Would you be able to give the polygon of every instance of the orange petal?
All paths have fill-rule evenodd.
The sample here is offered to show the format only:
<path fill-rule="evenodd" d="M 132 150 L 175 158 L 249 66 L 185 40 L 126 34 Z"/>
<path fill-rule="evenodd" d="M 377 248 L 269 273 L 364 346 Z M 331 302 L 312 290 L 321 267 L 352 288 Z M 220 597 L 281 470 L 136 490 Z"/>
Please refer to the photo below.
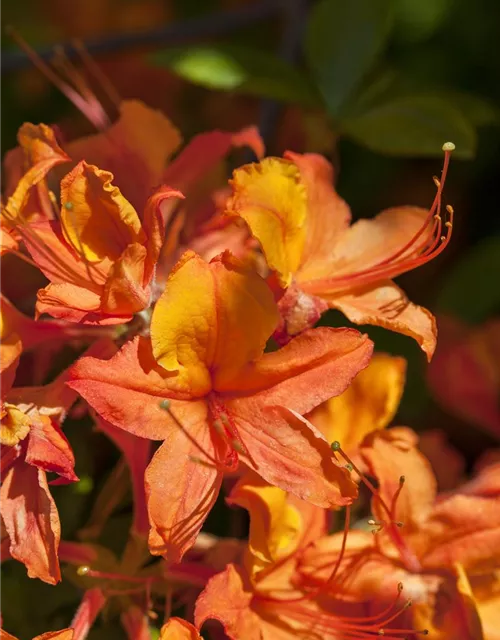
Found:
<path fill-rule="evenodd" d="M 344 451 L 350 455 L 356 452 L 365 435 L 373 431 L 385 428 L 391 421 L 396 413 L 403 391 L 405 379 L 406 363 L 405 359 L 376 352 L 367 368 L 358 374 L 344 393 L 325 402 L 306 417 L 321 431 L 329 442 L 336 440 L 340 442 Z"/>
<path fill-rule="evenodd" d="M 145 237 L 140 220 L 134 208 L 122 195 L 119 189 L 112 185 L 113 174 L 82 161 L 61 181 L 61 221 L 65 238 L 79 255 L 83 255 L 88 262 L 98 262 L 106 258 L 117 260 L 128 245 L 137 242 L 144 245 Z"/>
<path fill-rule="evenodd" d="M 39 415 L 32 418 L 30 433 L 26 454 L 26 462 L 47 472 L 51 472 L 56 473 L 67 482 L 75 482 L 79 480 L 74 471 L 75 459 L 70 445 L 66 437 L 56 423 L 47 416 Z"/>
<path fill-rule="evenodd" d="M 203 640 L 198 632 L 198 630 L 193 625 L 186 621 L 177 617 L 173 617 L 161 628 L 159 640 Z"/>
<path fill-rule="evenodd" d="M 4 226 L 2 218 L 2 225 L 0 228 L 0 256 L 8 253 L 12 251 L 18 251 L 19 245 L 17 238 Z"/>
<path fill-rule="evenodd" d="M 56 506 L 48 488 L 45 472 L 19 460 L 7 474 L 0 489 L 0 494 L 2 505 L 2 517 L 10 539 L 10 553 L 13 558 L 25 564 L 30 578 L 38 578 L 50 584 L 55 584 L 61 580 L 57 553 L 60 539 L 60 524 Z"/>
<path fill-rule="evenodd" d="M 403 522 L 402 534 L 405 539 L 411 538 L 413 549 L 417 553 L 426 551 L 427 539 L 419 530 L 430 514 L 436 493 L 436 481 L 429 462 L 417 449 L 418 438 L 414 432 L 407 428 L 399 427 L 381 431 L 373 432 L 367 435 L 360 449 L 361 455 L 368 467 L 369 475 L 374 476 L 379 484 L 379 492 L 389 509 L 394 498 L 398 495 L 392 520 Z M 372 503 L 372 509 L 376 519 L 388 522 L 389 515 L 382 509 L 378 500 L 374 499 Z M 401 489 L 400 479 L 403 475 L 404 483 Z"/>
<path fill-rule="evenodd" d="M 258 274 L 226 253 L 208 264 L 191 252 L 187 252 L 174 269 L 167 283 L 165 291 L 155 306 L 151 323 L 151 336 L 154 356 L 162 367 L 169 371 L 179 371 L 179 376 L 186 381 L 186 387 L 195 395 L 205 395 L 213 387 L 222 390 L 247 363 L 261 356 L 266 343 L 277 323 L 278 313 L 271 291 Z"/>
<path fill-rule="evenodd" d="M 331 275 L 330 262 L 334 245 L 340 233 L 348 227 L 351 217 L 349 206 L 336 192 L 333 185 L 334 178 L 332 165 L 321 155 L 312 153 L 300 154 L 287 151 L 285 157 L 293 162 L 299 168 L 301 180 L 307 191 L 307 235 L 300 268 L 296 277 L 297 281 L 307 281 Z"/>
<path fill-rule="evenodd" d="M 180 133 L 170 121 L 158 110 L 152 109 L 140 101 L 134 100 L 123 100 L 120 105 L 120 118 L 103 133 L 76 140 L 67 145 L 68 154 L 75 160 L 84 160 L 113 173 L 115 181 L 124 195 L 138 211 L 142 211 L 152 188 L 162 182 L 162 173 L 169 158 L 177 149 L 181 142 Z"/>
<path fill-rule="evenodd" d="M 269 157 L 256 164 L 246 165 L 236 170 L 230 183 L 233 189 L 233 194 L 226 203 L 226 211 L 228 215 L 241 217 L 246 221 L 252 234 L 260 243 L 269 267 L 276 272 L 283 287 L 288 287 L 301 262 L 306 238 L 307 194 L 296 165 L 290 161 Z"/>
<path fill-rule="evenodd" d="M 175 388 L 175 375 L 169 375 L 157 365 L 152 355 L 150 342 L 144 338 L 136 338 L 124 345 L 118 353 L 108 360 L 90 357 L 80 358 L 70 370 L 70 387 L 78 391 L 101 416 L 112 424 L 138 436 L 160 441 L 167 437 L 174 424 L 166 411 L 160 408 L 161 399 L 184 397 Z M 176 416 L 182 421 L 191 404 L 174 400 L 172 404 Z"/>
<path fill-rule="evenodd" d="M 154 555 L 162 555 L 170 562 L 180 562 L 184 554 L 193 544 L 209 512 L 218 496 L 223 474 L 213 466 L 209 466 L 196 461 L 191 458 L 205 459 L 204 453 L 213 458 L 217 457 L 206 418 L 206 406 L 201 402 L 197 409 L 193 406 L 191 420 L 184 418 L 183 425 L 193 440 L 189 439 L 178 427 L 171 430 L 165 441 L 155 454 L 146 471 L 145 484 L 148 501 L 148 510 L 151 527 L 149 538 L 150 551 Z"/>
<path fill-rule="evenodd" d="M 241 441 L 249 455 L 244 461 L 269 483 L 291 493 L 319 507 L 328 508 L 350 504 L 357 496 L 357 484 L 351 479 L 347 470 L 333 461 L 330 446 L 319 432 L 299 414 L 281 407 L 262 408 L 250 399 L 246 401 L 227 402 L 226 405 L 236 424 Z"/>
<path fill-rule="evenodd" d="M 87 289 L 68 283 L 56 283 L 39 290 L 37 294 L 36 312 L 38 317 L 46 313 L 57 319 L 66 320 L 73 322 L 83 322 L 93 324 L 97 324 L 104 319 L 100 312 L 101 300 L 100 296 L 96 293 Z M 125 322 L 130 318 L 124 317 L 118 318 L 110 318 L 110 323 L 120 323 Z"/>
<path fill-rule="evenodd" d="M 120 257 L 116 260 L 109 272 L 102 296 L 101 308 L 102 312 L 111 315 L 130 316 L 148 307 L 150 303 L 151 293 L 148 286 L 149 282 L 145 282 L 145 267 L 147 256 L 147 248 L 138 243 L 134 243 L 127 246 Z"/>
<path fill-rule="evenodd" d="M 417 604 L 413 609 L 413 615 L 415 628 L 428 628 L 429 637 L 438 640 L 484 640 L 481 622 L 477 607 L 465 572 L 460 565 L 455 565 L 453 569 L 453 577 L 448 577 L 443 580 L 436 593 L 428 604 Z"/>
<path fill-rule="evenodd" d="M 47 632 L 37 636 L 32 640 L 73 640 L 74 636 L 74 629 L 69 628 L 58 631 L 52 632 Z"/>
<path fill-rule="evenodd" d="M 16 331 L 17 327 L 15 320 L 15 309 L 7 300 L 4 296 L 0 296 L 0 302 L 1 306 L 0 313 L 0 336 L 1 340 L 0 349 L 0 370 L 2 378 L 2 394 L 5 394 L 13 384 L 17 368 L 22 351 L 22 342 L 21 338 Z M 14 314 L 9 312 L 14 309 Z"/>
<path fill-rule="evenodd" d="M 351 322 L 358 324 L 370 324 L 383 327 L 414 338 L 426 354 L 430 362 L 436 346 L 437 330 L 434 316 L 425 308 L 414 304 L 408 301 L 403 291 L 392 282 L 388 281 L 365 289 L 360 289 L 348 294 L 337 295 L 321 294 L 331 308 L 336 308 L 343 312 Z"/>
<path fill-rule="evenodd" d="M 199 629 L 206 620 L 213 619 L 218 620 L 223 626 L 225 632 L 231 640 L 262 640 L 260 618 L 251 610 L 250 605 L 253 595 L 246 583 L 242 570 L 229 563 L 224 571 L 211 578 L 197 600 L 195 610 L 195 624 Z"/>

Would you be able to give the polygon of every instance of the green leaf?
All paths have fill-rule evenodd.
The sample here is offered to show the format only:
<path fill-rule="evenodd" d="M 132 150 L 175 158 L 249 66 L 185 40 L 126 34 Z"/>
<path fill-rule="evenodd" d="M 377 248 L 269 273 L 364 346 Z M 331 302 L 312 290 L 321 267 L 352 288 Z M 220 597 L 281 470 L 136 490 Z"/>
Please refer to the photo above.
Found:
<path fill-rule="evenodd" d="M 183 78 L 195 84 L 211 89 L 234 91 L 289 102 L 299 103 L 308 106 L 317 106 L 320 100 L 315 90 L 303 74 L 285 61 L 268 52 L 231 45 L 209 46 L 168 49 L 154 54 L 151 59 L 155 65 L 167 67 Z"/>
<path fill-rule="evenodd" d="M 397 25 L 395 32 L 398 38 L 407 42 L 418 42 L 429 38 L 442 24 L 446 18 L 452 5 L 453 0 L 394 0 L 395 12 L 395 17 Z"/>
<path fill-rule="evenodd" d="M 392 21 L 391 0 L 321 0 L 312 10 L 307 30 L 305 45 L 307 59 L 319 89 L 326 103 L 329 113 L 336 118 L 341 112 L 342 108 L 372 66 L 386 41 Z"/>
<path fill-rule="evenodd" d="M 473 324 L 482 322 L 493 312 L 500 308 L 500 287 L 497 279 L 500 272 L 500 234 L 486 239 L 474 246 L 451 271 L 444 280 L 435 306 L 438 312 L 455 316 L 466 322 Z"/>
<path fill-rule="evenodd" d="M 470 158 L 474 156 L 476 144 L 476 135 L 473 127 L 461 111 L 448 102 L 436 96 L 407 96 L 374 106 L 361 115 L 344 120 L 341 124 L 342 132 L 364 146 L 376 152 L 390 155 L 407 156 L 438 156 L 442 154 L 442 144 L 451 140 L 456 146 L 455 156 L 463 158 Z"/>

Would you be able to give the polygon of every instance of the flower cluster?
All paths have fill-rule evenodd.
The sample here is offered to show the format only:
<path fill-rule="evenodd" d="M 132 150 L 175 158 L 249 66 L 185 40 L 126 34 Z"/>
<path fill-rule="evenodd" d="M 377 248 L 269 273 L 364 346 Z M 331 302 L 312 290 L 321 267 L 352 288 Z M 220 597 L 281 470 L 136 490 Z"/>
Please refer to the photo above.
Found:
<path fill-rule="evenodd" d="M 373 351 L 373 341 L 354 328 L 314 327 L 327 309 L 339 309 L 352 323 L 378 325 L 414 338 L 430 360 L 437 344 L 434 315 L 409 301 L 392 279 L 433 259 L 443 251 L 452 236 L 453 209 L 441 202 L 453 144 L 444 144 L 444 164 L 430 209 L 402 205 L 351 224 L 350 206 L 335 192 L 333 167 L 322 155 L 287 152 L 283 157 L 266 157 L 257 130 L 201 133 L 179 151 L 182 136 L 166 117 L 135 100 L 120 104 L 120 117 L 113 125 L 97 117 L 98 134 L 66 142 L 50 126 L 26 124 L 19 130 L 19 146 L 6 157 L 6 195 L 2 209 L 1 246 L 7 283 L 36 283 L 36 302 L 29 313 L 29 300 L 2 298 L 2 343 L 1 502 L 3 558 L 24 563 L 29 576 L 54 585 L 64 578 L 83 590 L 82 602 L 68 628 L 37 637 L 84 640 L 101 610 L 118 616 L 129 639 L 198 640 L 202 631 L 221 637 L 220 623 L 231 640 L 415 638 L 428 634 L 433 640 L 497 638 L 500 597 L 500 463 L 491 457 L 471 481 L 452 480 L 449 492 L 438 491 L 432 466 L 418 447 L 418 436 L 407 427 L 387 428 L 396 413 L 404 385 L 405 360 Z M 120 557 L 98 543 L 102 527 L 123 496 L 118 476 L 97 498 L 89 523 L 74 540 L 67 539 L 50 486 L 77 482 L 74 453 L 63 426 L 87 418 L 118 447 L 129 470 L 133 496 L 133 516 L 127 543 Z M 202 529 L 223 488 L 228 504 L 249 513 L 249 538 L 215 537 Z M 239 146 L 249 147 L 259 160 L 235 169 L 228 183 L 220 179 L 227 154 Z"/>

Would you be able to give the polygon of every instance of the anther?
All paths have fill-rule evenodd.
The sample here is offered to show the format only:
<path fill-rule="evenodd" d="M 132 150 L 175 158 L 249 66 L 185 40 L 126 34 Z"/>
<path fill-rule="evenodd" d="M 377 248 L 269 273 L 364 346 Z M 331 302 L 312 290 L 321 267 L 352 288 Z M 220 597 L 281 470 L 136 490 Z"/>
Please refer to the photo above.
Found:
<path fill-rule="evenodd" d="M 440 180 L 435 176 L 433 176 L 433 181 L 436 187 L 439 188 L 441 185 Z"/>
<path fill-rule="evenodd" d="M 448 204 L 447 206 L 446 204 L 446 209 L 449 214 L 452 215 L 454 214 L 454 210 L 452 206 Z"/>
<path fill-rule="evenodd" d="M 455 144 L 451 142 L 447 142 L 443 144 L 442 149 L 445 152 L 450 152 L 455 150 Z"/>
<path fill-rule="evenodd" d="M 339 452 L 341 447 L 340 442 L 338 441 L 334 441 L 331 443 L 331 447 L 332 451 L 337 452 Z"/>
<path fill-rule="evenodd" d="M 350 472 L 354 471 L 353 470 L 353 465 L 351 463 L 347 463 L 345 466 L 346 469 Z"/>
<path fill-rule="evenodd" d="M 88 575 L 90 571 L 90 567 L 87 565 L 82 565 L 77 568 L 77 575 L 81 577 Z"/>
<path fill-rule="evenodd" d="M 73 203 L 69 201 L 64 203 L 64 208 L 67 210 L 72 210 L 74 205 L 73 204 Z"/>
<path fill-rule="evenodd" d="M 398 592 L 399 593 L 401 593 L 403 591 L 404 587 L 403 583 L 401 582 L 399 582 L 397 586 Z"/>
<path fill-rule="evenodd" d="M 169 412 L 171 403 L 169 399 L 163 399 L 159 404 L 160 408 Z"/>
<path fill-rule="evenodd" d="M 401 485 L 404 484 L 406 479 L 404 475 L 401 475 L 399 479 L 399 482 Z"/>
<path fill-rule="evenodd" d="M 413 605 L 413 601 L 410 599 L 409 599 L 405 602 L 404 607 L 405 609 L 409 608 Z"/>

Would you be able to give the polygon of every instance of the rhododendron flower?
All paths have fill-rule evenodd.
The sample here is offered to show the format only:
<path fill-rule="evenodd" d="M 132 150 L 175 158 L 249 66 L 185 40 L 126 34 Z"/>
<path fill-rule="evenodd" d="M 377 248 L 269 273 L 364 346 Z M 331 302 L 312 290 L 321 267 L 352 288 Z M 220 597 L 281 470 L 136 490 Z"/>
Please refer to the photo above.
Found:
<path fill-rule="evenodd" d="M 350 503 L 356 494 L 356 485 L 349 478 L 346 469 L 333 463 L 324 437 L 301 417 L 326 399 L 343 391 L 357 372 L 367 365 L 373 344 L 356 330 L 324 328 L 308 331 L 278 352 L 263 354 L 263 350 L 279 319 L 272 292 L 261 277 L 226 253 L 208 263 L 189 251 L 174 269 L 152 315 L 151 338 L 137 337 L 108 362 L 84 357 L 73 366 L 71 384 L 105 420 L 118 427 L 145 438 L 164 441 L 145 472 L 151 530 L 149 538 L 151 553 L 164 555 L 174 562 L 190 547 L 216 499 L 224 472 L 236 469 L 239 457 L 268 481 L 323 507 Z"/>
<path fill-rule="evenodd" d="M 196 603 L 195 622 L 200 629 L 205 621 L 212 618 L 221 622 L 230 639 L 269 640 L 276 638 L 291 640 L 299 637 L 308 640 L 323 638 L 331 640 L 364 639 L 382 636 L 395 640 L 413 632 L 410 627 L 393 634 L 392 627 L 399 624 L 406 607 L 401 601 L 401 587 L 395 588 L 392 606 L 388 608 L 379 607 L 376 613 L 368 615 L 364 606 L 338 598 L 335 592 L 339 584 L 337 577 L 340 565 L 334 562 L 328 565 L 328 584 L 319 589 L 304 585 L 301 576 L 304 555 L 313 543 L 326 537 L 325 511 L 299 500 L 277 488 L 268 486 L 258 478 L 245 475 L 230 495 L 230 502 L 246 507 L 250 514 L 250 535 L 244 565 L 229 564 L 224 571 L 211 578 Z M 346 521 L 347 532 L 349 525 L 349 514 Z"/>
<path fill-rule="evenodd" d="M 61 182 L 61 207 L 60 222 L 41 222 L 22 227 L 23 239 L 35 262 L 52 283 L 38 292 L 37 314 L 48 313 L 55 317 L 77 322 L 100 324 L 122 323 L 130 320 L 133 314 L 149 307 L 151 296 L 151 282 L 163 240 L 164 222 L 158 208 L 164 199 L 184 197 L 180 192 L 163 187 L 160 197 L 152 197 L 146 206 L 142 218 L 112 183 L 113 175 L 81 161 Z"/>
<path fill-rule="evenodd" d="M 396 414 L 404 389 L 406 366 L 406 361 L 402 358 L 375 352 L 367 368 L 360 372 L 345 391 L 340 395 L 329 399 L 306 416 L 321 432 L 329 442 L 336 440 L 342 442 L 343 449 L 350 455 L 355 455 L 365 435 L 388 426 Z"/>
<path fill-rule="evenodd" d="M 467 577 L 473 578 L 475 574 L 493 573 L 500 563 L 499 546 L 500 524 L 498 475 L 493 468 L 485 469 L 477 480 L 443 496 L 436 496 L 436 484 L 429 463 L 416 449 L 417 437 L 409 430 L 402 427 L 368 434 L 361 448 L 361 454 L 370 476 L 376 477 L 379 487 L 377 491 L 364 475 L 361 480 L 373 491 L 372 510 L 375 518 L 369 522 L 376 532 L 375 536 L 368 532 L 358 531 L 349 533 L 346 555 L 342 560 L 335 594 L 356 602 L 388 604 L 399 582 L 414 603 L 405 615 L 413 628 L 432 628 L 432 636 L 444 640 L 451 637 L 465 640 L 482 638 L 478 612 Z M 343 535 L 337 534 L 317 541 L 304 554 L 302 572 L 305 584 L 327 586 L 329 568 L 341 555 Z M 335 442 L 334 450 L 342 451 Z"/>
<path fill-rule="evenodd" d="M 470 328 L 458 320 L 448 317 L 439 317 L 440 340 L 436 354 L 428 373 L 428 378 L 431 390 L 437 399 L 447 411 L 485 430 L 500 439 L 500 319 L 492 319 L 480 326 Z"/>
<path fill-rule="evenodd" d="M 326 159 L 318 155 L 287 152 L 284 159 L 269 157 L 256 164 L 250 164 L 235 170 L 231 182 L 233 193 L 226 206 L 226 214 L 243 218 L 261 245 L 269 266 L 275 273 L 282 288 L 287 290 L 280 303 L 284 323 L 280 330 L 282 335 L 294 335 L 314 323 L 327 307 L 336 308 L 357 324 L 375 324 L 411 336 L 417 340 L 430 360 L 436 344 L 436 330 L 434 318 L 427 310 L 408 301 L 402 291 L 392 282 L 393 278 L 431 260 L 443 250 L 450 238 L 453 212 L 448 208 L 449 219 L 444 222 L 441 215 L 441 194 L 453 145 L 446 143 L 443 172 L 431 210 L 407 206 L 388 209 L 373 219 L 359 221 L 349 226 L 351 215 L 348 206 L 338 195 L 333 186 L 333 169 Z"/>
<path fill-rule="evenodd" d="M 57 583 L 61 578 L 58 559 L 58 549 L 60 537 L 60 524 L 56 505 L 50 493 L 46 472 L 58 473 L 59 479 L 51 483 L 72 482 L 79 480 L 74 472 L 74 457 L 70 446 L 60 427 L 66 411 L 76 398 L 76 393 L 65 386 L 66 374 L 62 374 L 52 383 L 44 387 L 18 388 L 10 390 L 2 386 L 1 424 L 0 441 L 2 446 L 1 459 L 2 486 L 0 490 L 1 504 L 1 515 L 10 541 L 9 554 L 27 566 L 29 576 L 39 578 L 51 584 Z"/>

